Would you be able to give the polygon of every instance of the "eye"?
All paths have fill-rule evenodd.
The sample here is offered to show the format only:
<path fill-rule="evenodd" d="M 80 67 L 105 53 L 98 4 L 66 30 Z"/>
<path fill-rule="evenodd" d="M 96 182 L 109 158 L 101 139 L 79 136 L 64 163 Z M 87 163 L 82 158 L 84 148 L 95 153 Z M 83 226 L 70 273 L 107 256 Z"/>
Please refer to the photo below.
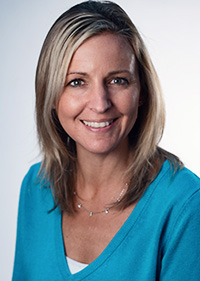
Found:
<path fill-rule="evenodd" d="M 81 79 L 74 79 L 72 80 L 65 85 L 68 86 L 75 88 L 79 87 L 84 85 L 84 81 Z"/>
<path fill-rule="evenodd" d="M 118 86 L 123 85 L 121 86 L 125 85 L 125 86 L 129 84 L 129 83 L 128 79 L 121 77 L 114 77 L 116 78 L 112 78 L 112 80 L 110 82 L 111 85 L 120 85 Z"/>

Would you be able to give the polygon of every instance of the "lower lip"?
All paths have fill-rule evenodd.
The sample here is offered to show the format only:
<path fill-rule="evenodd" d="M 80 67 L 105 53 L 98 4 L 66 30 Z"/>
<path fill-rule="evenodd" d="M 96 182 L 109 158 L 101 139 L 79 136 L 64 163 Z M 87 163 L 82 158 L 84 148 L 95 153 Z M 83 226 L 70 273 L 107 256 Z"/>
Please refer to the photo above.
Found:
<path fill-rule="evenodd" d="M 105 127 L 100 128 L 96 128 L 85 125 L 82 121 L 82 123 L 84 126 L 84 127 L 90 131 L 95 132 L 103 132 L 107 131 L 115 125 L 118 119 L 115 119 L 111 124 Z"/>

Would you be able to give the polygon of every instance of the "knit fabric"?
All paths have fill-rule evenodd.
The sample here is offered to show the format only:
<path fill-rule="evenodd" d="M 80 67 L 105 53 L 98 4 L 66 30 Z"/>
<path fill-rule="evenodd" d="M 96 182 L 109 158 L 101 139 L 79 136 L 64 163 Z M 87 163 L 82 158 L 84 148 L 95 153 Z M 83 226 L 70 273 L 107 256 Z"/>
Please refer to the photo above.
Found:
<path fill-rule="evenodd" d="M 200 281 L 200 179 L 186 168 L 174 173 L 168 161 L 165 161 L 160 172 L 156 178 L 149 186 L 124 224 L 98 258 L 84 269 L 75 274 L 70 274 L 65 255 L 61 226 L 62 216 L 59 208 L 49 212 L 54 206 L 54 202 L 50 188 L 42 183 L 37 176 L 40 167 L 40 163 L 31 167 L 22 184 L 19 205 L 18 224 L 16 250 L 13 277 L 12 281 L 57 281 L 61 280 L 114 281 L 131 281 L 152 281 L 156 280 L 165 281 Z"/>

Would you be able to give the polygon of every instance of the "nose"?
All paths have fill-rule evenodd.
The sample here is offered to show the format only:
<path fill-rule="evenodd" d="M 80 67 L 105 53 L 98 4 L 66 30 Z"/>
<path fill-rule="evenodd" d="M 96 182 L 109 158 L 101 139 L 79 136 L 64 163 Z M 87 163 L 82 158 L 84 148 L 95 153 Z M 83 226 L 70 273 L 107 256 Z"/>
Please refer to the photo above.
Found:
<path fill-rule="evenodd" d="M 100 83 L 99 84 L 95 84 L 90 90 L 89 102 L 88 105 L 90 109 L 91 110 L 97 113 L 103 113 L 107 111 L 112 105 L 109 95 L 109 92 L 105 85 L 104 85 Z"/>

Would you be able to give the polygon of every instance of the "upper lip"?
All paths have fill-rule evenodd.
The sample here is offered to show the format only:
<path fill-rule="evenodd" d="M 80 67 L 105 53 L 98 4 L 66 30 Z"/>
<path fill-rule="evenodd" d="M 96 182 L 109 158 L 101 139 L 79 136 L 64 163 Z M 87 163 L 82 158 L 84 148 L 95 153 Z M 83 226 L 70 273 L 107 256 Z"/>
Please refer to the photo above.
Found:
<path fill-rule="evenodd" d="M 108 123 L 108 121 L 102 122 L 92 122 L 82 121 L 84 125 L 94 128 L 103 128 L 108 126 L 112 124 L 113 122 L 113 120 L 109 121 Z"/>
<path fill-rule="evenodd" d="M 118 118 L 110 118 L 108 119 L 99 119 L 101 120 L 93 119 L 94 120 L 88 119 L 81 119 L 82 123 L 83 121 L 87 122 L 91 122 L 89 123 L 94 122 L 98 123 L 105 122 L 109 122 L 109 123 L 114 121 Z"/>
<path fill-rule="evenodd" d="M 102 120 L 100 121 L 101 120 L 95 121 L 91 121 L 81 120 L 84 125 L 95 128 L 103 128 L 108 126 L 112 124 L 116 119 L 116 118 L 114 119 L 109 119 L 105 120 L 105 118 L 103 122 Z"/>

